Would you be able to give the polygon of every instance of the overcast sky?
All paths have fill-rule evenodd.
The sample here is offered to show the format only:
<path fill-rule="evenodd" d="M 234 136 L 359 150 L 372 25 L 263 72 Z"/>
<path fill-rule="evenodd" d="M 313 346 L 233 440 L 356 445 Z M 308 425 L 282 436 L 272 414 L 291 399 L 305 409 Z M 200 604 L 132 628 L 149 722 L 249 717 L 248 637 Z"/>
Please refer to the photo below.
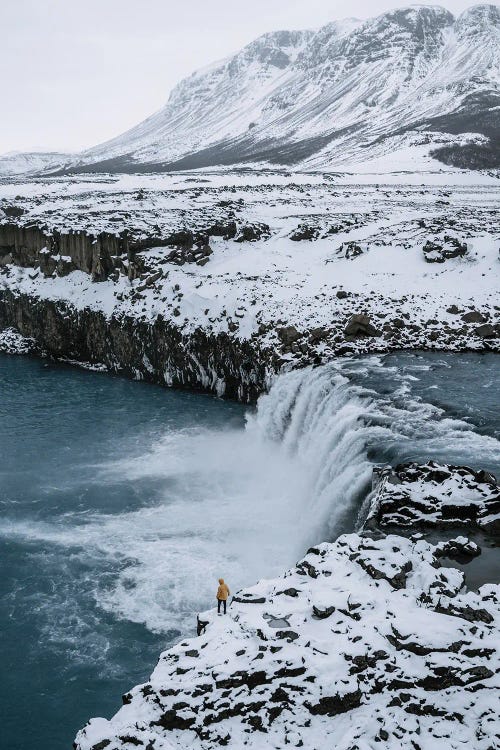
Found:
<path fill-rule="evenodd" d="M 406 4 L 403 0 L 35 0 L 0 0 L 0 72 L 2 107 L 0 119 L 0 152 L 35 149 L 80 150 L 113 137 L 139 122 L 164 104 L 172 87 L 192 71 L 235 51 L 266 31 L 287 28 L 314 28 L 335 19 L 349 17 L 366 18 Z M 419 4 L 442 5 L 456 14 L 473 4 L 473 0 L 444 0 L 440 3 L 424 1 Z"/>

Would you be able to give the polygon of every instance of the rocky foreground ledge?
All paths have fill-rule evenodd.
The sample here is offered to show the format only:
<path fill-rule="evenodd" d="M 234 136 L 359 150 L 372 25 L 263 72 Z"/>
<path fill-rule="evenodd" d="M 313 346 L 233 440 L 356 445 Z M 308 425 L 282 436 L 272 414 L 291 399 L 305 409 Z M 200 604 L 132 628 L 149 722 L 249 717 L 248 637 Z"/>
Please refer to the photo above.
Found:
<path fill-rule="evenodd" d="M 477 592 L 466 590 L 464 573 L 444 562 L 457 557 L 470 559 L 481 551 L 465 537 L 449 538 L 433 546 L 418 533 L 408 537 L 366 532 L 341 536 L 336 542 L 311 548 L 303 560 L 279 578 L 263 581 L 234 595 L 226 618 L 211 610 L 199 616 L 205 630 L 162 654 L 149 682 L 123 695 L 124 707 L 110 720 L 94 719 L 76 736 L 76 750 L 122 750 L 137 747 L 152 750 L 193 747 L 205 750 L 218 747 L 268 749 L 288 746 L 319 750 L 329 746 L 341 750 L 366 750 L 378 745 L 396 750 L 452 750 L 468 746 L 477 750 L 493 750 L 500 725 L 498 640 L 500 633 L 500 586 L 486 583 Z M 437 466 L 413 467 L 413 483 L 419 482 L 423 497 L 432 481 L 442 485 L 446 479 L 429 477 Z M 490 474 L 477 480 L 471 494 L 493 486 L 494 478 Z M 372 509 L 379 508 L 388 482 L 381 482 Z M 455 477 L 458 487 L 462 479 L 453 468 L 439 467 Z M 463 507 L 463 492 L 456 507 Z"/>

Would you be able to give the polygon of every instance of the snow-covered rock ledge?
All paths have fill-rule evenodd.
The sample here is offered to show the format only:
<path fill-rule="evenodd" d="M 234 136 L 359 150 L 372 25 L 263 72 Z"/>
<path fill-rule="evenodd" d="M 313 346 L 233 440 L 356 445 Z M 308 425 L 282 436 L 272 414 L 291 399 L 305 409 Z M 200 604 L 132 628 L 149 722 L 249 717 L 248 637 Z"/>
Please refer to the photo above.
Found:
<path fill-rule="evenodd" d="M 275 580 L 265 580 L 235 596 L 225 618 L 210 611 L 200 616 L 209 623 L 201 636 L 185 640 L 162 655 L 148 683 L 134 688 L 123 697 L 124 705 L 111 720 L 94 719 L 76 735 L 76 750 L 122 750 L 137 747 L 152 750 L 193 747 L 206 749 L 220 747 L 266 749 L 289 746 L 316 749 L 335 746 L 336 750 L 366 750 L 381 744 L 394 750 L 450 750 L 467 746 L 479 750 L 491 750 L 499 728 L 499 662 L 495 648 L 500 633 L 499 586 L 483 585 L 476 594 L 463 588 L 465 574 L 454 568 L 440 567 L 446 544 L 433 546 L 422 539 L 391 535 L 377 540 L 352 533 L 311 549 L 297 566 Z M 457 540 L 454 547 L 467 546 L 466 540 Z"/>
<path fill-rule="evenodd" d="M 0 183 L 0 329 L 13 326 L 24 336 L 33 338 L 53 357 L 105 365 L 109 370 L 163 384 L 198 388 L 250 401 L 266 388 L 270 376 L 283 370 L 328 362 L 338 356 L 409 349 L 452 351 L 499 351 L 500 341 L 498 297 L 498 180 L 488 175 L 442 174 L 342 175 L 256 172 L 250 175 L 223 171 L 203 174 L 41 179 L 33 183 Z"/>
<path fill-rule="evenodd" d="M 427 464 L 419 465 L 414 463 L 400 465 L 395 468 L 387 467 L 374 470 L 375 490 L 365 528 L 378 527 L 384 529 L 398 527 L 449 529 L 455 527 L 463 527 L 471 531 L 478 529 L 493 535 L 500 536 L 500 490 L 495 476 L 483 470 L 477 471 L 468 467 L 443 465 L 432 461 Z"/>

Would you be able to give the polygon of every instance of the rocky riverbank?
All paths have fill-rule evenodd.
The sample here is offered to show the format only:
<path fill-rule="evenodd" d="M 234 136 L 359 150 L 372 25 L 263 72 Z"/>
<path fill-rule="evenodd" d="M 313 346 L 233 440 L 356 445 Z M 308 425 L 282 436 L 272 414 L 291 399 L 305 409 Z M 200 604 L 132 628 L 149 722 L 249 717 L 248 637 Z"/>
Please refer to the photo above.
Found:
<path fill-rule="evenodd" d="M 149 681 L 123 696 L 124 707 L 109 721 L 95 718 L 79 732 L 74 746 L 79 750 L 121 750 L 133 746 L 155 749 L 194 747 L 205 750 L 222 746 L 234 748 L 324 747 L 325 737 L 339 750 L 368 747 L 379 742 L 390 748 L 440 748 L 450 750 L 468 744 L 478 750 L 491 750 L 498 727 L 498 675 L 500 667 L 496 650 L 500 625 L 499 586 L 487 583 L 476 592 L 467 589 L 467 575 L 450 565 L 453 558 L 470 559 L 481 551 L 464 537 L 453 538 L 453 526 L 465 527 L 458 512 L 446 539 L 437 545 L 428 543 L 418 533 L 408 537 L 369 532 L 341 536 L 336 542 L 311 548 L 304 559 L 280 578 L 263 581 L 234 595 L 227 617 L 218 617 L 213 609 L 199 616 L 205 632 L 195 638 L 187 639 L 163 654 Z M 464 508 L 464 471 L 452 467 L 412 466 L 411 482 L 424 498 L 431 483 L 455 482 L 463 491 L 448 496 L 448 507 Z M 393 486 L 384 476 L 372 498 L 371 516 L 387 499 L 393 502 Z M 468 486 L 469 495 L 498 492 L 495 478 L 485 474 Z"/>
<path fill-rule="evenodd" d="M 339 355 L 410 349 L 496 351 L 500 342 L 495 278 L 498 261 L 498 227 L 493 214 L 499 189 L 488 183 L 469 187 L 465 182 L 447 185 L 353 184 L 337 176 L 227 175 L 110 178 L 105 175 L 90 181 L 64 179 L 0 186 L 0 325 L 0 329 L 12 328 L 49 355 L 166 385 L 203 389 L 233 398 L 255 400 L 274 374 L 290 368 L 323 363 Z"/>
<path fill-rule="evenodd" d="M 254 402 L 265 387 L 275 359 L 274 353 L 269 350 L 262 352 L 256 342 L 241 340 L 224 332 L 216 333 L 199 328 L 187 334 L 160 315 L 152 324 L 129 315 L 106 315 L 101 311 L 86 307 L 80 309 L 62 300 L 50 300 L 17 293 L 4 289 L 0 294 L 0 328 L 5 329 L 0 344 L 0 348 L 9 353 L 29 353 L 46 355 L 63 361 L 165 386 L 205 391 L 242 401 Z"/>

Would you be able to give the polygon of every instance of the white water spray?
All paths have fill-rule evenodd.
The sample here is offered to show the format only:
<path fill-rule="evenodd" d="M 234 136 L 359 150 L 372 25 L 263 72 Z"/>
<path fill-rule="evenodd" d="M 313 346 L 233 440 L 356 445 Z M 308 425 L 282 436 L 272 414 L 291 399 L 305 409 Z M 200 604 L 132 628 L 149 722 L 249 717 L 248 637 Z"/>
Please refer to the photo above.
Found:
<path fill-rule="evenodd" d="M 261 397 L 256 413 L 249 415 L 246 430 L 168 429 L 142 455 L 109 460 L 91 471 L 99 485 L 133 484 L 138 497 L 153 480 L 161 489 L 153 501 L 147 497 L 133 511 L 113 513 L 66 513 L 60 523 L 18 522 L 3 525 L 2 534 L 46 542 L 53 550 L 80 557 L 95 573 L 94 597 L 100 607 L 118 617 L 143 624 L 160 633 L 176 628 L 184 632 L 192 627 L 193 613 L 212 604 L 218 577 L 225 576 L 232 590 L 283 571 L 302 555 L 310 544 L 334 538 L 338 532 L 354 528 L 361 499 L 369 488 L 373 461 L 425 460 L 429 458 L 464 461 L 468 455 L 479 457 L 478 463 L 498 455 L 498 440 L 475 433 L 467 422 L 447 418 L 440 409 L 409 395 L 409 375 L 401 378 L 398 391 L 384 395 L 355 384 L 361 367 L 384 372 L 383 360 L 373 357 L 362 362 L 349 362 L 286 374 L 277 379 L 268 395 Z"/>

